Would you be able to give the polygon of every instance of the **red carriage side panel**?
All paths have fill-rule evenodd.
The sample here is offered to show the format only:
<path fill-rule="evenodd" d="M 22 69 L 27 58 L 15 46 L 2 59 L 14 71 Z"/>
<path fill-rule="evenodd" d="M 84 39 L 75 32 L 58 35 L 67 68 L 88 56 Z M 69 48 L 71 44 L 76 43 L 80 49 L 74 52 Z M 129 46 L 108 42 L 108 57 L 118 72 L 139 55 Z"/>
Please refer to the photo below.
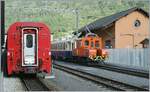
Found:
<path fill-rule="evenodd" d="M 46 73 L 50 73 L 51 67 L 50 67 L 52 63 L 50 62 L 51 60 L 51 56 L 50 58 L 51 53 L 50 49 L 51 51 L 51 45 L 50 41 L 51 37 L 50 36 L 50 32 L 48 28 L 47 27 L 43 27 L 43 29 L 42 27 L 40 32 L 39 30 L 39 36 L 38 40 L 39 46 L 38 44 L 39 48 L 38 49 L 39 53 L 38 51 L 39 55 L 38 53 L 39 60 L 39 64 L 40 64 L 39 68 L 41 71 L 45 71 Z"/>
<path fill-rule="evenodd" d="M 19 31 L 16 31 L 16 27 L 14 26 L 17 24 L 12 25 L 8 30 L 7 35 L 7 70 L 9 75 L 12 74 L 13 70 L 18 70 L 19 66 L 20 66 L 20 62 L 21 58 L 20 59 L 21 55 L 21 50 L 20 39 L 21 41 L 20 35 L 21 35 Z"/>
<path fill-rule="evenodd" d="M 51 58 L 50 53 L 51 55 L 50 35 L 50 31 L 47 26 L 41 23 L 29 22 L 17 22 L 13 24 L 12 24 L 8 30 L 7 37 L 7 65 L 8 75 L 12 74 L 13 73 L 17 73 L 22 72 L 26 73 L 33 72 L 31 73 L 43 72 L 50 73 L 51 71 Z M 32 63 L 27 60 L 30 60 L 31 62 L 32 58 L 28 59 L 28 57 L 26 57 L 25 52 L 27 53 L 27 51 L 25 50 L 29 50 L 31 49 L 25 49 L 24 45 L 26 41 L 24 37 L 31 36 L 29 35 L 33 35 L 35 44 L 34 48 L 34 52 L 32 52 L 34 55 L 34 64 L 32 61 Z M 29 53 L 28 55 L 30 55 Z"/>

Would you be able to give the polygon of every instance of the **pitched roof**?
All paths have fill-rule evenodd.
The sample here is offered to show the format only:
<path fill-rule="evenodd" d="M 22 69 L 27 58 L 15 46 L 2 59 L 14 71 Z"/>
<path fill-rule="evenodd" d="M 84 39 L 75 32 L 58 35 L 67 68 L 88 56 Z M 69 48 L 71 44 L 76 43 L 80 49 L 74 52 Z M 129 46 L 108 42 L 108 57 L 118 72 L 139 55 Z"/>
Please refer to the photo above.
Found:
<path fill-rule="evenodd" d="M 140 42 L 142 44 L 147 43 L 148 44 L 149 43 L 149 39 L 147 38 L 144 39 L 144 40 Z"/>
<path fill-rule="evenodd" d="M 77 31 L 72 33 L 76 34 L 74 33 L 78 32 L 76 33 L 81 32 L 83 32 L 88 30 L 89 29 L 91 31 L 99 29 L 104 27 L 116 21 L 122 17 L 128 15 L 128 14 L 133 12 L 134 11 L 138 11 L 142 13 L 146 16 L 149 17 L 149 13 L 140 8 L 135 7 L 130 9 L 129 9 L 125 11 L 120 12 L 109 16 L 107 16 L 103 18 L 97 20 L 83 27 Z"/>

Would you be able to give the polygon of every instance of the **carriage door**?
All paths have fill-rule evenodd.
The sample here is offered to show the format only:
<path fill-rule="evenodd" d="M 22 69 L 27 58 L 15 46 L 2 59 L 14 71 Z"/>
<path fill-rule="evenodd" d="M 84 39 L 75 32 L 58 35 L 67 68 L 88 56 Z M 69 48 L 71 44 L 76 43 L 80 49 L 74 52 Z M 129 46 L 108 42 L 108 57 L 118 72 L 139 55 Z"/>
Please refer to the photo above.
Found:
<path fill-rule="evenodd" d="M 37 60 L 38 54 L 38 29 L 36 28 L 23 28 L 22 31 L 22 66 L 38 66 L 38 58 Z"/>
<path fill-rule="evenodd" d="M 24 64 L 27 65 L 34 65 L 35 61 L 35 34 L 24 34 Z"/>

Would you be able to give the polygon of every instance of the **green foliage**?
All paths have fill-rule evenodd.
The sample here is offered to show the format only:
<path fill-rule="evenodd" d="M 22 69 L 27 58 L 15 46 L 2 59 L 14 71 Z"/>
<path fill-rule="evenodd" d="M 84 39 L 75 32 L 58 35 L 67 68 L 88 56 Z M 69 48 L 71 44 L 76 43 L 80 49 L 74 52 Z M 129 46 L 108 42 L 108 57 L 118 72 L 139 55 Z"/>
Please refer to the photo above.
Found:
<path fill-rule="evenodd" d="M 142 8 L 147 11 L 149 10 L 149 1 L 147 0 L 6 0 L 6 7 L 5 12 L 6 18 L 6 30 L 8 29 L 9 25 L 17 21 L 32 21 L 43 22 L 48 25 L 54 35 L 55 38 L 60 37 L 65 35 L 69 35 L 74 31 L 76 31 L 76 17 L 79 16 L 79 22 L 78 20 L 79 28 L 80 28 L 88 24 L 93 21 L 98 19 L 115 13 L 134 7 L 138 7 Z M 76 12 L 75 14 L 75 9 L 77 9 L 79 10 L 79 14 L 78 16 Z"/>

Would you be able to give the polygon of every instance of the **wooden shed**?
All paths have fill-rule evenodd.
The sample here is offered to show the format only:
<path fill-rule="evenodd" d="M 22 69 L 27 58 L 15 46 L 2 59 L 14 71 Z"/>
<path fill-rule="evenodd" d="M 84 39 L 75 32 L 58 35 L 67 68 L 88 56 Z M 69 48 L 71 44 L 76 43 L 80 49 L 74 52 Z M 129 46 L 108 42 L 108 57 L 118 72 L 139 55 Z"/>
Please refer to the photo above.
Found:
<path fill-rule="evenodd" d="M 135 7 L 112 15 L 110 16 L 105 17 L 97 20 L 83 27 L 76 32 L 73 33 L 80 33 L 81 31 L 81 36 L 85 35 L 88 31 L 89 30 L 94 33 L 98 34 L 98 36 L 102 37 L 103 44 L 103 48 L 141 48 L 143 47 L 141 43 L 140 42 L 144 40 L 144 39 L 149 37 L 149 13 L 140 8 Z"/>

